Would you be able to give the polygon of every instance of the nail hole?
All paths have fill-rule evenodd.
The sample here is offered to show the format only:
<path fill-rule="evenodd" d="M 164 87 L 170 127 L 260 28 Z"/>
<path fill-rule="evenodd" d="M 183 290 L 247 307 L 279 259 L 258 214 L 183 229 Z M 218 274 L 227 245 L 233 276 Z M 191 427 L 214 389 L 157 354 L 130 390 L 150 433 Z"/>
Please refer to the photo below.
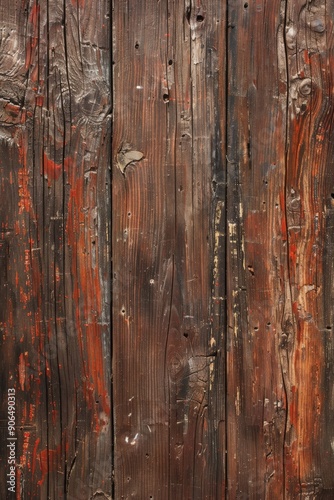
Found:
<path fill-rule="evenodd" d="M 248 3 L 246 3 L 248 2 L 244 3 L 244 8 L 247 9 L 248 7 Z"/>
<path fill-rule="evenodd" d="M 137 41 L 135 44 L 135 49 L 139 49 L 139 44 Z"/>
<path fill-rule="evenodd" d="M 172 59 L 171 61 L 170 59 L 168 62 L 169 65 L 172 65 L 173 63 Z"/>
<path fill-rule="evenodd" d="M 189 334 L 186 332 L 184 332 L 183 335 L 185 338 L 188 338 Z"/>
<path fill-rule="evenodd" d="M 254 328 L 254 331 L 258 331 L 259 329 L 256 325 Z"/>
<path fill-rule="evenodd" d="M 248 266 L 248 270 L 253 277 L 255 273 L 254 272 L 253 266 L 249 265 Z"/>
<path fill-rule="evenodd" d="M 334 193 L 331 193 L 331 198 L 334 199 Z"/>
<path fill-rule="evenodd" d="M 328 330 L 331 330 L 333 328 L 330 326 L 326 326 L 327 331 Z"/>
<path fill-rule="evenodd" d="M 169 101 L 169 94 L 163 94 L 163 101 L 166 103 L 170 102 Z"/>
<path fill-rule="evenodd" d="M 196 21 L 200 23 L 204 21 L 204 17 L 201 15 L 197 15 L 196 20 Z"/>
<path fill-rule="evenodd" d="M 131 212 L 128 212 L 127 216 L 128 214 L 128 217 L 131 217 L 132 213 L 131 215 Z"/>

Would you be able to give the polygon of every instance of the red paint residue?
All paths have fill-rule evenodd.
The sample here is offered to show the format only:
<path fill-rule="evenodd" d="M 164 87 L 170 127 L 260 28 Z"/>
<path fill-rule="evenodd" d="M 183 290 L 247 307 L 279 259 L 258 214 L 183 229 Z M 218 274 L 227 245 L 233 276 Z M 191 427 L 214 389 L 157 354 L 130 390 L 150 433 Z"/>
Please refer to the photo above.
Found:
<path fill-rule="evenodd" d="M 48 158 L 45 152 L 43 154 L 43 167 L 44 177 L 50 181 L 51 180 L 57 180 L 60 176 L 62 172 L 62 165 L 56 163 L 52 160 Z"/>
<path fill-rule="evenodd" d="M 304 60 L 306 64 L 310 64 L 310 60 L 309 53 L 308 49 L 305 49 L 303 53 L 304 57 Z"/>
<path fill-rule="evenodd" d="M 30 437 L 31 433 L 29 431 L 25 431 L 23 434 L 23 444 L 22 446 L 23 452 L 20 458 L 20 465 L 24 467 L 26 467 L 28 463 L 28 467 L 29 465 L 29 449 Z"/>
<path fill-rule="evenodd" d="M 25 69 L 28 70 L 32 64 L 34 65 L 33 74 L 29 77 L 33 81 L 37 81 L 38 75 L 38 65 L 36 62 L 36 50 L 38 45 L 39 35 L 39 15 L 40 7 L 37 1 L 32 7 L 29 15 L 28 22 L 30 37 L 27 42 L 26 48 L 25 63 Z"/>
<path fill-rule="evenodd" d="M 81 8 L 83 8 L 85 3 L 85 0 L 71 0 L 73 6 L 77 6 L 77 5 Z"/>
<path fill-rule="evenodd" d="M 37 95 L 35 99 L 36 105 L 36 106 L 41 107 L 43 107 L 44 101 L 44 96 L 42 95 Z"/>
<path fill-rule="evenodd" d="M 289 415 L 291 424 L 292 424 L 295 428 L 297 424 L 299 419 L 298 416 L 299 415 L 298 408 L 298 395 L 296 386 L 292 386 L 291 389 L 291 399 L 289 405 Z"/>
<path fill-rule="evenodd" d="M 19 380 L 20 386 L 22 391 L 24 391 L 25 382 L 26 368 L 26 357 L 27 353 L 21 353 L 19 357 L 19 364 L 18 368 L 19 374 Z"/>
<path fill-rule="evenodd" d="M 43 484 L 48 473 L 56 470 L 59 462 L 62 457 L 62 449 L 60 444 L 56 449 L 50 449 L 46 448 L 39 453 L 39 458 L 40 468 L 42 475 L 41 480 L 37 482 L 40 487 Z"/>
<path fill-rule="evenodd" d="M 296 265 L 297 257 L 297 245 L 294 243 L 290 243 L 289 248 L 289 256 L 291 261 L 294 267 Z"/>
<path fill-rule="evenodd" d="M 16 482 L 17 486 L 16 491 L 16 500 L 21 500 L 21 486 L 20 488 L 21 482 L 21 469 L 17 467 L 16 468 Z"/>
<path fill-rule="evenodd" d="M 22 168 L 18 170 L 19 199 L 19 214 L 22 214 L 24 212 L 32 213 L 32 208 L 31 197 L 29 187 L 29 173 L 27 165 L 27 147 L 24 145 L 28 144 L 28 140 L 26 136 L 21 132 L 17 138 L 19 153 L 19 161 L 22 166 Z M 19 232 L 21 232 L 21 229 L 19 225 Z"/>
<path fill-rule="evenodd" d="M 283 239 L 287 240 L 287 225 L 286 218 L 285 195 L 284 191 L 281 191 L 280 194 L 280 207 L 282 212 L 281 229 Z"/>
<path fill-rule="evenodd" d="M 51 180 L 58 180 L 63 170 L 63 168 L 62 164 L 59 164 L 48 158 L 48 157 L 44 151 L 43 156 L 43 166 L 44 176 L 49 182 L 49 186 Z M 68 157 L 64 159 L 64 171 L 68 171 L 72 165 L 72 158 Z"/>
<path fill-rule="evenodd" d="M 83 164 L 71 170 L 69 177 L 72 188 L 70 192 L 68 208 L 68 219 L 66 228 L 68 239 L 71 243 L 72 257 L 71 267 L 73 279 L 73 299 L 76 303 L 76 320 L 79 350 L 83 361 L 84 378 L 84 385 L 83 389 L 88 407 L 93 410 L 96 429 L 99 433 L 106 424 L 98 417 L 102 411 L 107 418 L 110 413 L 110 405 L 104 372 L 104 365 L 102 341 L 102 326 L 98 324 L 98 319 L 102 312 L 102 307 L 101 285 L 98 271 L 99 266 L 97 261 L 94 269 L 91 263 L 89 229 L 91 225 L 91 214 L 96 205 L 95 195 L 97 188 L 92 177 L 90 183 L 90 196 L 88 200 L 83 177 L 79 172 L 83 172 Z M 81 210 L 87 203 L 90 208 L 86 211 Z M 96 405 L 96 400 L 99 400 L 99 406 Z M 85 331 L 83 327 L 83 320 L 85 324 Z"/>
<path fill-rule="evenodd" d="M 32 7 L 29 16 L 29 24 L 30 22 L 37 31 L 38 28 L 38 20 L 39 16 L 40 8 L 39 4 L 36 2 Z"/>
<path fill-rule="evenodd" d="M 35 417 L 36 409 L 36 405 L 32 404 L 30 404 L 29 407 L 29 421 L 32 422 L 33 422 L 33 421 Z"/>
<path fill-rule="evenodd" d="M 37 450 L 40 442 L 40 438 L 37 438 L 34 445 L 32 457 L 32 474 L 34 477 L 36 468 Z"/>

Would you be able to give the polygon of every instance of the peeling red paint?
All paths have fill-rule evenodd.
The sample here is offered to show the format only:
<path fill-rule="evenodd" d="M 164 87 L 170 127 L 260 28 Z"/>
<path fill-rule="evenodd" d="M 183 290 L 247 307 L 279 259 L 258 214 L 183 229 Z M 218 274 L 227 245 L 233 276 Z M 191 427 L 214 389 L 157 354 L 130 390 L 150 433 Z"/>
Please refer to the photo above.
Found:
<path fill-rule="evenodd" d="M 55 163 L 53 160 L 49 159 L 45 152 L 43 154 L 43 169 L 44 177 L 50 181 L 53 180 L 57 180 L 60 176 L 62 172 L 62 165 Z"/>
<path fill-rule="evenodd" d="M 58 445 L 56 449 L 49 449 L 47 448 L 39 452 L 39 460 L 40 468 L 42 476 L 38 483 L 39 486 L 43 485 L 48 472 L 56 470 L 60 459 L 62 455 L 62 446 Z"/>
<path fill-rule="evenodd" d="M 34 445 L 32 456 L 32 474 L 35 475 L 36 465 L 37 456 L 37 452 L 40 442 L 40 438 L 37 438 Z"/>
<path fill-rule="evenodd" d="M 25 382 L 26 368 L 26 355 L 22 353 L 21 353 L 19 357 L 19 380 L 20 386 L 22 391 L 24 391 Z"/>

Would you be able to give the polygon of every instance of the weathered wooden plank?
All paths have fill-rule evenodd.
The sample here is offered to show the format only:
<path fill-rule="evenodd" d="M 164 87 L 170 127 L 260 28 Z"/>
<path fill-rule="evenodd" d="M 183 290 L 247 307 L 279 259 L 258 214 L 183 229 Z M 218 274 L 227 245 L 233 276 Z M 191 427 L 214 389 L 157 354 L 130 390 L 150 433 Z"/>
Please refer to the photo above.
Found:
<path fill-rule="evenodd" d="M 229 233 L 228 256 L 228 304 L 229 338 L 227 350 L 228 370 L 228 434 L 227 447 L 228 491 L 231 498 L 328 498 L 332 496 L 333 453 L 331 447 L 333 427 L 331 415 L 332 370 L 331 257 L 330 242 L 327 232 L 331 226 L 331 198 L 333 171 L 329 138 L 332 130 L 332 109 L 331 68 L 333 11 L 325 6 L 325 2 L 263 2 L 229 2 L 228 75 L 229 89 L 228 112 L 228 219 Z"/>
<path fill-rule="evenodd" d="M 284 480 L 284 440 L 286 413 L 284 381 L 282 375 L 284 357 L 280 353 L 282 318 L 285 312 L 284 273 L 286 262 L 284 237 L 281 228 L 284 209 L 280 202 L 285 186 L 285 133 L 286 88 L 280 65 L 284 18 L 280 1 L 266 2 L 238 2 L 230 1 L 228 5 L 228 99 L 227 118 L 228 141 L 227 145 L 228 171 L 228 326 L 227 360 L 228 414 L 227 462 L 229 498 L 283 498 Z"/>
<path fill-rule="evenodd" d="M 218 2 L 202 3 L 146 0 L 142 2 L 114 2 L 114 41 L 113 229 L 113 291 L 114 303 L 113 368 L 115 415 L 115 498 L 214 498 L 223 496 L 225 435 L 224 418 L 224 355 L 222 326 L 224 321 L 224 196 L 224 97 L 225 93 L 224 72 L 225 7 Z M 216 268 L 213 272 L 214 247 Z"/>
<path fill-rule="evenodd" d="M 332 337 L 332 305 L 329 280 L 333 263 L 328 258 L 331 252 L 327 237 L 331 221 L 331 194 L 334 176 L 330 138 L 333 131 L 332 62 L 333 46 L 333 6 L 323 1 L 316 1 L 309 5 L 299 2 L 288 2 L 286 14 L 286 38 L 288 97 L 288 140 L 286 190 L 286 206 L 289 282 L 292 308 L 291 316 L 292 322 L 287 379 L 289 384 L 288 403 L 289 409 L 286 438 L 286 491 L 289 496 L 326 495 L 331 498 L 334 494 L 333 469 L 333 421 L 330 415 L 332 407 L 332 383 L 331 366 L 333 362 Z"/>
<path fill-rule="evenodd" d="M 1 206 L 2 256 L 1 301 L 2 352 L 7 352 L 3 365 L 2 390 L 15 387 L 17 399 L 17 481 L 16 498 L 92 498 L 111 494 L 110 364 L 109 315 L 110 304 L 109 225 L 110 196 L 109 165 L 110 134 L 109 11 L 108 1 L 26 1 L 1 3 L 2 28 L 0 92 L 1 108 L 0 152 L 1 158 L 1 197 L 9 202 Z M 6 484 L 2 475 L 0 497 L 6 497 Z M 5 400 L 1 418 L 6 419 Z M 7 457 L 1 456 L 5 470 Z"/>

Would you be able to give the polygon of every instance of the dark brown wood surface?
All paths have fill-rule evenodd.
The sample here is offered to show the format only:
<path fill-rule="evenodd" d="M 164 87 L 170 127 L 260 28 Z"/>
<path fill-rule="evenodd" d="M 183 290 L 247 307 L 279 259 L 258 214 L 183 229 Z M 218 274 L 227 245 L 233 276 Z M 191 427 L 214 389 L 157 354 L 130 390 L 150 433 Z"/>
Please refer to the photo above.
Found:
<path fill-rule="evenodd" d="M 0 244 L 1 411 L 0 498 L 81 500 L 102 498 L 147 500 L 292 499 L 334 499 L 334 308 L 334 183 L 333 112 L 334 66 L 333 37 L 334 5 L 323 0 L 180 1 L 176 0 L 2 0 L 0 7 L 0 167 L 1 171 Z M 9 456 L 8 393 L 16 396 L 15 494 L 8 490 Z"/>

